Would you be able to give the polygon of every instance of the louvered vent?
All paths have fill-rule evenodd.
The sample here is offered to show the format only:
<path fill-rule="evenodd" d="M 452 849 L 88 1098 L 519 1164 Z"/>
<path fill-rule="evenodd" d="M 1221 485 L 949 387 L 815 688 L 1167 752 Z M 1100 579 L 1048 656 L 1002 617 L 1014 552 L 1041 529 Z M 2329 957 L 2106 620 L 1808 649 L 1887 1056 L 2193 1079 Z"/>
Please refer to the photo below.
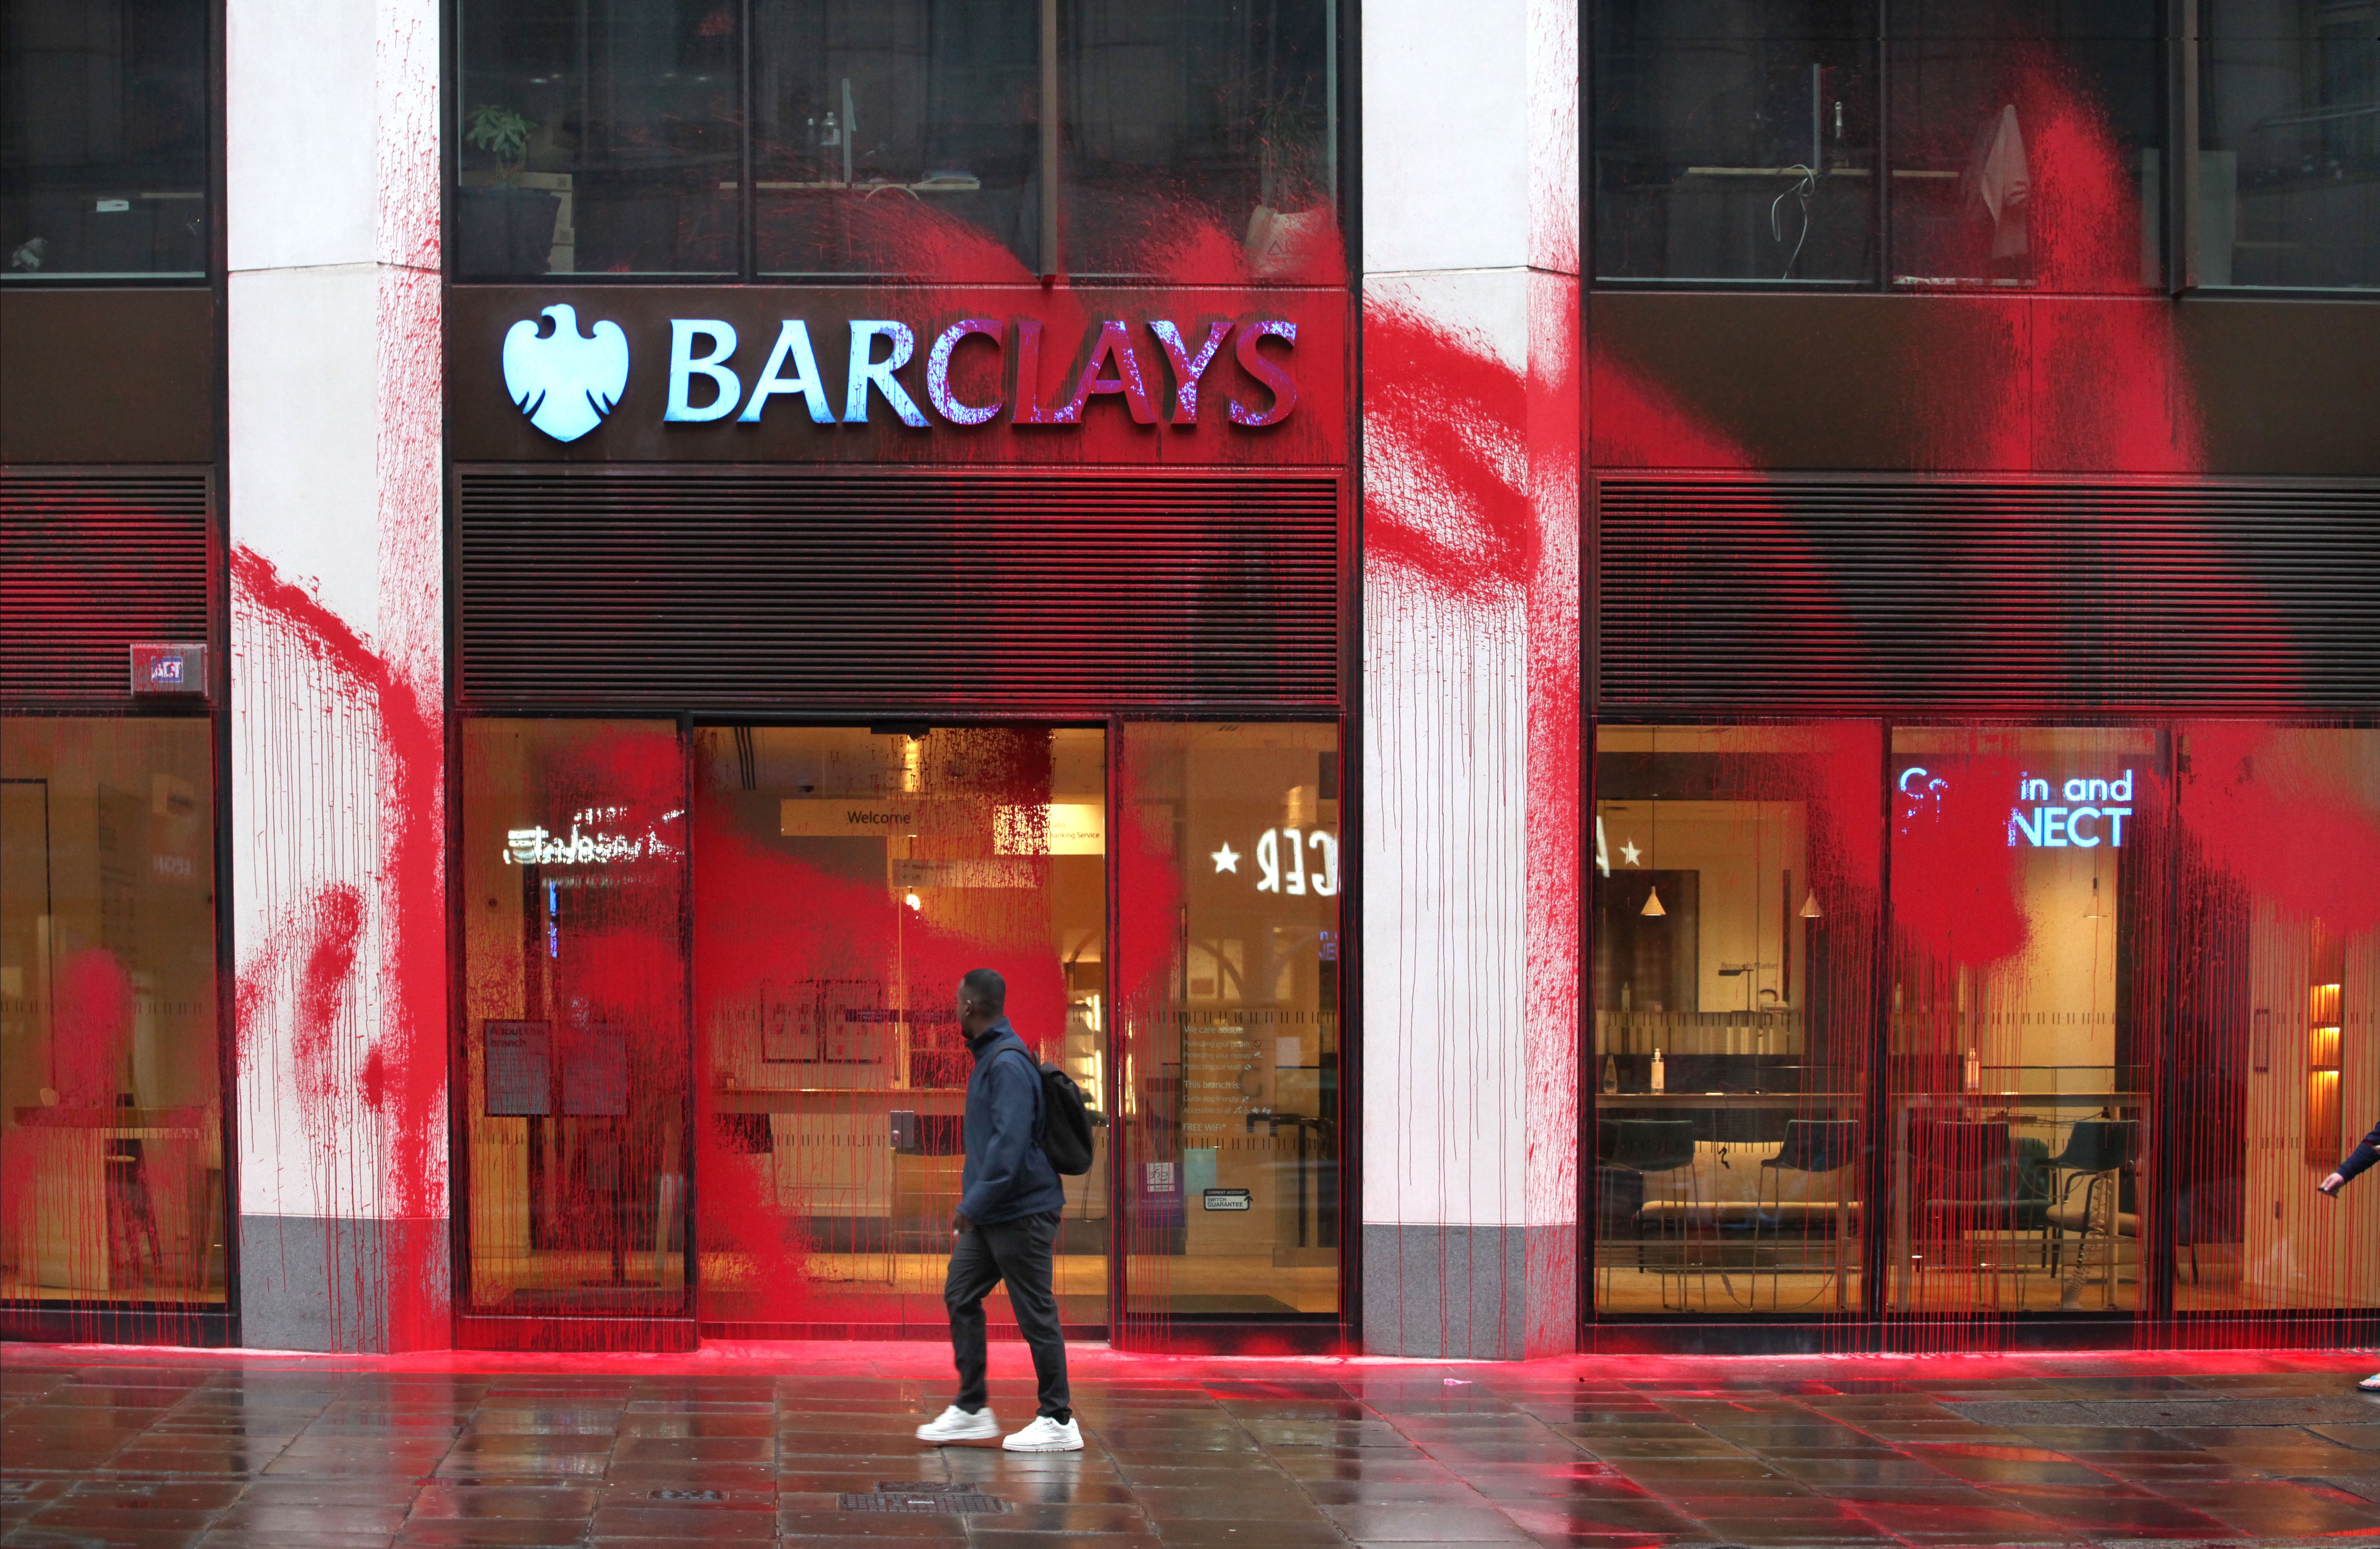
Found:
<path fill-rule="evenodd" d="M 128 702 L 128 646 L 134 642 L 205 642 L 208 638 L 209 477 L 205 472 L 0 472 L 0 697 L 11 703 Z"/>
<path fill-rule="evenodd" d="M 2346 483 L 1730 481 L 1636 476 L 1598 480 L 1598 692 L 1603 709 L 1733 712 L 2161 710 L 2368 713 L 2380 707 L 2380 485 Z"/>
<path fill-rule="evenodd" d="M 1076 712 L 1191 703 L 1323 707 L 1338 700 L 1338 482 L 1330 475 L 1241 477 L 1087 473 L 635 469 L 464 471 L 458 472 L 460 696 L 477 708 L 601 705 L 713 711 L 938 710 Z"/>

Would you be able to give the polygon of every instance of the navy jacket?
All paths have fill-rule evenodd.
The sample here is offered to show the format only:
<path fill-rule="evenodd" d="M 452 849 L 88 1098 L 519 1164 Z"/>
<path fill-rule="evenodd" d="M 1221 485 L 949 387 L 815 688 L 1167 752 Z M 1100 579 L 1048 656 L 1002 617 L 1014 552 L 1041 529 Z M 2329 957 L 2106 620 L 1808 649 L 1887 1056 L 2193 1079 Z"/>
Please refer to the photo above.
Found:
<path fill-rule="evenodd" d="M 2380 1124 L 2376 1126 L 2340 1163 L 2336 1170 L 2347 1180 L 2350 1180 L 2374 1166 L 2375 1160 L 2380 1160 Z"/>
<path fill-rule="evenodd" d="M 975 1062 L 968 1083 L 963 1132 L 965 1157 L 959 1211 L 974 1222 L 986 1226 L 1062 1210 L 1065 1199 L 1058 1175 L 1038 1144 L 1043 1099 L 1038 1063 L 1003 1016 L 966 1043 Z"/>

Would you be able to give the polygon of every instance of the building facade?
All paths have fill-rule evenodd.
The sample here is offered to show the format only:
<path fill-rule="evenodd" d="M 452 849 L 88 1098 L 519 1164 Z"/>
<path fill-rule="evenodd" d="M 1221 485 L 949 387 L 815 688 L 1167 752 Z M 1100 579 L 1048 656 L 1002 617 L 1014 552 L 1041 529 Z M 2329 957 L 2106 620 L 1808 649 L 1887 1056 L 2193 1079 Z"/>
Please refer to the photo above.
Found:
<path fill-rule="evenodd" d="M 1693 6 L 1283 4 L 375 0 L 370 6 L 11 0 L 0 226 L 0 731 L 6 734 L 0 1332 L 311 1349 L 687 1349 L 707 1338 L 935 1337 L 964 1069 L 951 986 L 973 965 L 1005 974 L 1018 1027 L 1110 1117 L 1092 1173 L 1070 1181 L 1057 1288 L 1069 1327 L 1129 1347 L 1502 1357 L 1571 1350 L 2345 1340 L 2369 1329 L 2380 1198 L 2313 1192 L 2380 1100 L 2380 6 Z"/>

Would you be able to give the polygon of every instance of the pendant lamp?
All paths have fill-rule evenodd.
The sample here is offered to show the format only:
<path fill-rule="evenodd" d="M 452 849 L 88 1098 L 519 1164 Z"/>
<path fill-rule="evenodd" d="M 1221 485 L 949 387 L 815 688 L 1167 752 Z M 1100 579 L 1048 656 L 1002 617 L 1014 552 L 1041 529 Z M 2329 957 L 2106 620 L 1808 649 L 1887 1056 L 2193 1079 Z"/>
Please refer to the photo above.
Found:
<path fill-rule="evenodd" d="M 1664 917 L 1667 912 L 1658 897 L 1657 886 L 1649 890 L 1647 899 L 1640 912 L 1642 915 L 1651 917 Z"/>
<path fill-rule="evenodd" d="M 1822 918 L 1821 911 L 1816 902 L 1814 889 L 1805 892 L 1805 899 L 1799 911 L 1799 917 L 1808 920 L 1815 920 Z"/>

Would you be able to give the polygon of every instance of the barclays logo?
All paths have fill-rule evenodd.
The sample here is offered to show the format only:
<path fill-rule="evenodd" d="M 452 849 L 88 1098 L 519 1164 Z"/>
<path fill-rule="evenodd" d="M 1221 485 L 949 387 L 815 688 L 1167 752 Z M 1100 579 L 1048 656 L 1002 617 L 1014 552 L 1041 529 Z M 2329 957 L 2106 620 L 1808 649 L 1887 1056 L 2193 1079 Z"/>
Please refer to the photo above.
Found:
<path fill-rule="evenodd" d="M 629 350 L 625 334 L 616 321 L 597 321 L 589 336 L 581 333 L 574 306 L 558 304 L 543 308 L 542 316 L 553 324 L 549 333 L 536 321 L 519 320 L 506 333 L 502 356 L 503 375 L 510 397 L 536 428 L 561 442 L 574 442 L 597 428 L 623 396 L 629 369 Z"/>

